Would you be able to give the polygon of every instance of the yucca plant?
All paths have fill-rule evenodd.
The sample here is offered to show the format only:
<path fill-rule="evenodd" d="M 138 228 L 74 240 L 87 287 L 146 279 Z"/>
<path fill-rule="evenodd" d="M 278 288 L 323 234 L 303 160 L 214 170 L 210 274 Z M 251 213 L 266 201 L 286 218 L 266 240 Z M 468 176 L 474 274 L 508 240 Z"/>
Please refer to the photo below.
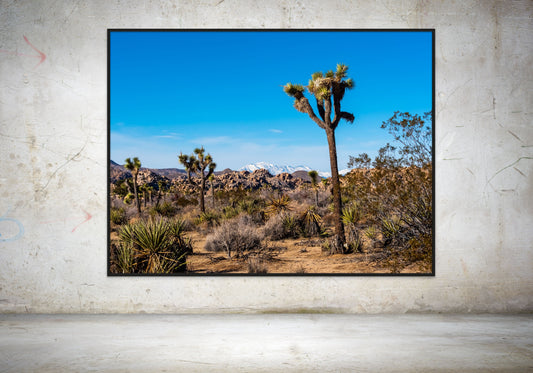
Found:
<path fill-rule="evenodd" d="M 355 225 L 359 222 L 361 215 L 360 210 L 356 204 L 355 203 L 343 209 L 342 219 L 343 223 L 350 226 L 351 225 Z"/>
<path fill-rule="evenodd" d="M 198 225 L 205 223 L 206 223 L 208 227 L 213 227 L 218 225 L 219 224 L 220 216 L 215 212 L 211 211 L 207 211 L 202 213 L 201 213 L 195 222 Z"/>
<path fill-rule="evenodd" d="M 367 228 L 364 233 L 366 237 L 372 240 L 375 240 L 377 237 L 378 231 L 375 226 L 371 226 Z"/>
<path fill-rule="evenodd" d="M 360 219 L 360 211 L 357 205 L 355 203 L 343 209 L 342 221 L 346 225 L 347 231 L 347 242 L 348 250 L 345 252 L 354 252 L 361 251 L 362 247 L 362 242 L 359 231 L 357 225 Z"/>
<path fill-rule="evenodd" d="M 381 230 L 384 236 L 388 238 L 393 238 L 397 236 L 400 230 L 400 219 L 392 217 L 390 218 L 383 218 L 381 221 Z"/>
<path fill-rule="evenodd" d="M 161 219 L 148 221 L 142 220 L 132 224 L 128 224 L 123 227 L 119 234 L 122 247 L 130 246 L 133 250 L 135 263 L 134 266 L 137 272 L 146 273 L 168 273 L 181 272 L 186 270 L 186 255 L 192 252 L 191 242 L 182 236 L 183 228 L 183 224 L 180 220 L 171 221 Z"/>
<path fill-rule="evenodd" d="M 132 273 L 134 269 L 134 264 L 135 262 L 133 246 L 129 244 L 121 242 L 116 248 L 116 263 L 119 269 L 123 274 L 128 273 Z"/>
<path fill-rule="evenodd" d="M 280 196 L 282 197 L 274 198 L 270 198 L 267 207 L 266 211 L 268 215 L 276 215 L 281 213 L 290 211 L 291 210 L 290 205 L 290 198 L 285 195 Z"/>
<path fill-rule="evenodd" d="M 310 236 L 314 236 L 320 233 L 321 229 L 320 225 L 322 220 L 321 216 L 317 213 L 316 206 L 309 206 L 303 213 L 300 218 L 303 224 L 305 234 Z"/>
<path fill-rule="evenodd" d="M 282 219 L 284 231 L 286 236 L 295 238 L 299 236 L 300 232 L 299 222 L 295 216 L 288 214 L 284 214 Z"/>

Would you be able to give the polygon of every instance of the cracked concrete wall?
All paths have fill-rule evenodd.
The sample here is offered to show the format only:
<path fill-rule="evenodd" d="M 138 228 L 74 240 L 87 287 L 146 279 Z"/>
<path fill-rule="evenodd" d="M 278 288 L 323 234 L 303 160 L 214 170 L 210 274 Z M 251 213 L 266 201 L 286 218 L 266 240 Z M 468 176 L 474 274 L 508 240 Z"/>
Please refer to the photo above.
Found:
<path fill-rule="evenodd" d="M 161 1 L 56 1 L 44 2 L 3 0 L 0 9 L 0 193 L 0 312 L 266 312 L 270 311 L 409 312 L 522 312 L 533 311 L 533 132 L 531 107 L 533 82 L 533 4 L 529 1 L 307 1 L 247 1 L 241 0 Z M 436 28 L 436 276 L 432 278 L 381 277 L 183 278 L 106 278 L 106 144 L 107 138 L 106 105 L 107 95 L 106 28 Z"/>

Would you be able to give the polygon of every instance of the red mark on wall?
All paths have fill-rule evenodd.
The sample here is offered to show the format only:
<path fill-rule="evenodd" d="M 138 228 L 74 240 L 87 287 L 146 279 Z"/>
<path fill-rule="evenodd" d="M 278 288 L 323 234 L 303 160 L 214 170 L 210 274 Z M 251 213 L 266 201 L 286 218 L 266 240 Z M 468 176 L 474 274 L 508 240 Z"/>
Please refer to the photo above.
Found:
<path fill-rule="evenodd" d="M 73 232 L 81 225 L 89 221 L 92 217 L 92 215 L 86 211 L 84 209 L 83 212 L 84 212 L 86 216 L 85 215 L 85 220 L 83 221 L 75 227 L 72 229 L 72 233 Z"/>
<path fill-rule="evenodd" d="M 24 39 L 28 45 L 38 53 L 39 53 L 39 56 L 40 60 L 38 64 L 33 68 L 35 68 L 41 64 L 46 59 L 46 55 L 42 52 L 40 51 L 34 46 L 30 43 L 26 36 L 23 36 Z"/>
<path fill-rule="evenodd" d="M 0 52 L 14 55 L 19 56 L 27 56 L 31 57 L 38 58 L 41 60 L 34 67 L 34 68 L 38 67 L 41 63 L 45 61 L 46 57 L 44 53 L 39 50 L 32 44 L 30 42 L 26 36 L 23 36 L 24 39 L 29 46 L 36 51 L 39 55 L 20 53 L 11 51 L 0 49 Z"/>

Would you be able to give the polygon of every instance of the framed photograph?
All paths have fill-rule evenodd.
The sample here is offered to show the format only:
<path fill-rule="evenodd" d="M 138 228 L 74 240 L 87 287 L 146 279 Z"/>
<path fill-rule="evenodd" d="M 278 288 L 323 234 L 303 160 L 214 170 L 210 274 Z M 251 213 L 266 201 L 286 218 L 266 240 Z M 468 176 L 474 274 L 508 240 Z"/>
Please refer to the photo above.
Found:
<path fill-rule="evenodd" d="M 139 30 L 109 29 L 108 34 L 108 276 L 137 275 L 165 275 L 198 276 L 216 275 L 265 276 L 288 275 L 398 275 L 435 276 L 434 217 L 434 172 L 435 30 L 412 30 Z"/>

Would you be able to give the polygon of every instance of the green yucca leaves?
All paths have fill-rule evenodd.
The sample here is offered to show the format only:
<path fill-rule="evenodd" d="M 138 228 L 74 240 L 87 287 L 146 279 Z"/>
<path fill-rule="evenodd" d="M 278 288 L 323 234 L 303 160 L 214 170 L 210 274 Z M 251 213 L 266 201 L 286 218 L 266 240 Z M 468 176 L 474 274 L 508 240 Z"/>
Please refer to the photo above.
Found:
<path fill-rule="evenodd" d="M 400 220 L 397 218 L 384 218 L 381 222 L 381 229 L 384 236 L 388 238 L 393 238 L 399 233 L 400 229 Z"/>
<path fill-rule="evenodd" d="M 122 227 L 119 233 L 120 243 L 118 251 L 119 261 L 119 265 L 123 270 L 127 267 L 140 273 L 164 273 L 184 271 L 186 268 L 186 256 L 192 249 L 191 242 L 182 236 L 184 226 L 184 222 L 180 220 L 170 220 L 161 219 L 146 221 L 142 220 L 132 224 L 128 224 Z"/>
<path fill-rule="evenodd" d="M 284 195 L 278 198 L 271 198 L 267 206 L 267 214 L 271 215 L 275 215 L 284 212 L 290 211 L 291 209 L 289 205 L 290 203 L 290 199 L 288 196 Z"/>
<path fill-rule="evenodd" d="M 361 216 L 361 215 L 360 211 L 355 204 L 350 206 L 343 209 L 342 218 L 343 223 L 347 225 L 356 225 L 359 220 Z"/>
<path fill-rule="evenodd" d="M 336 77 L 336 78 L 341 79 L 345 78 L 347 74 L 348 66 L 344 64 L 337 64 Z"/>
<path fill-rule="evenodd" d="M 312 80 L 314 81 L 319 78 L 322 78 L 323 77 L 323 73 L 321 72 L 316 72 L 312 74 Z"/>
<path fill-rule="evenodd" d="M 304 87 L 301 85 L 297 84 L 287 83 L 284 87 L 284 92 L 288 94 L 289 96 L 294 97 L 299 94 L 302 94 L 304 91 Z"/>
<path fill-rule="evenodd" d="M 354 83 L 353 79 L 349 78 L 348 79 L 347 78 L 345 82 L 344 80 L 344 84 L 345 88 L 350 89 L 354 88 L 355 86 L 355 81 Z"/>

